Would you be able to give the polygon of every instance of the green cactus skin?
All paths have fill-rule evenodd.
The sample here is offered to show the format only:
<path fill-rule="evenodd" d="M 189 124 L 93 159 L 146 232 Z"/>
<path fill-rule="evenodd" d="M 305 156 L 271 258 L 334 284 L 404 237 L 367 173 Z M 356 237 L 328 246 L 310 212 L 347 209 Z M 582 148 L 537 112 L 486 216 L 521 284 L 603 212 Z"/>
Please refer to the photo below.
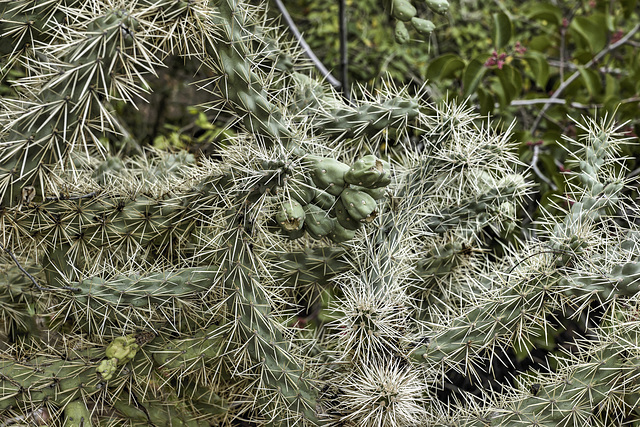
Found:
<path fill-rule="evenodd" d="M 226 329 L 220 326 L 214 326 L 206 330 L 197 332 L 192 336 L 185 338 L 172 339 L 167 342 L 156 340 L 149 344 L 145 351 L 150 353 L 162 376 L 166 380 L 171 378 L 186 379 L 190 376 L 202 377 L 207 375 L 207 366 L 214 365 L 223 354 L 221 335 Z M 215 398 L 221 409 L 224 405 L 220 398 Z M 229 374 L 224 374 L 225 378 Z"/>
<path fill-rule="evenodd" d="M 316 190 L 315 196 L 312 203 L 326 211 L 331 211 L 336 203 L 336 198 L 330 194 L 324 191 Z"/>
<path fill-rule="evenodd" d="M 304 207 L 306 217 L 305 226 L 305 230 L 315 239 L 320 239 L 329 235 L 335 227 L 336 219 L 329 217 L 328 212 L 313 204 L 310 204 Z"/>
<path fill-rule="evenodd" d="M 280 209 L 276 215 L 276 220 L 281 227 L 286 232 L 294 232 L 302 229 L 305 219 L 305 211 L 301 204 L 293 200 L 283 202 Z"/>
<path fill-rule="evenodd" d="M 173 272 L 156 273 L 143 276 L 135 275 L 119 276 L 109 280 L 99 277 L 88 278 L 80 282 L 72 283 L 73 292 L 61 291 L 62 304 L 67 307 L 61 313 L 72 313 L 76 325 L 91 334 L 106 331 L 120 331 L 124 328 L 139 328 L 152 327 L 159 328 L 167 323 L 167 319 L 172 319 L 171 324 L 177 328 L 184 322 L 182 310 L 187 309 L 190 301 L 198 301 L 202 294 L 208 291 L 211 285 L 211 276 L 218 268 L 214 266 L 198 268 L 188 268 Z"/>
<path fill-rule="evenodd" d="M 140 406 L 130 403 L 123 399 L 116 401 L 112 407 L 136 425 L 161 425 L 187 427 L 204 427 L 209 424 L 194 418 L 188 412 L 186 413 L 176 410 L 174 406 L 165 404 L 165 402 L 146 402 Z"/>
<path fill-rule="evenodd" d="M 275 267 L 276 275 L 278 282 L 293 287 L 303 287 L 315 284 L 322 286 L 327 286 L 332 278 L 347 270 L 349 267 L 348 263 L 344 261 L 344 250 L 339 248 L 325 247 L 314 249 L 308 248 L 304 251 L 286 253 L 277 257 L 278 262 Z"/>
<path fill-rule="evenodd" d="M 591 353 L 587 359 L 575 358 L 560 362 L 560 381 L 545 381 L 544 375 L 525 399 L 506 406 L 501 415 L 492 420 L 491 425 L 516 425 L 536 419 L 544 422 L 544 425 L 568 425 L 578 421 L 592 425 L 613 425 L 617 422 L 608 418 L 607 407 L 625 408 L 627 404 L 623 395 L 631 401 L 636 401 L 640 396 L 637 391 L 637 380 L 632 378 L 633 366 L 638 366 L 635 358 L 620 363 L 622 348 L 615 344 L 606 343 Z M 629 388 L 626 392 L 618 393 L 624 388 Z M 589 389 L 590 393 L 584 393 L 585 389 Z"/>
<path fill-rule="evenodd" d="M 412 5 L 410 1 L 406 0 L 392 0 L 392 13 L 395 18 L 401 21 L 409 21 L 415 16 L 417 12 L 416 8 Z"/>
<path fill-rule="evenodd" d="M 46 401 L 62 406 L 66 401 L 87 398 L 100 392 L 99 379 L 95 374 L 95 366 L 81 360 L 72 360 L 49 359 L 41 357 L 26 363 L 20 363 L 10 359 L 0 359 L 0 388 L 3 397 L 0 401 L 0 412 L 16 405 L 36 406 L 40 402 Z"/>
<path fill-rule="evenodd" d="M 411 23 L 418 33 L 425 36 L 429 36 L 435 29 L 435 26 L 432 21 L 416 17 L 411 18 Z"/>
<path fill-rule="evenodd" d="M 93 425 L 91 419 L 91 415 L 85 403 L 81 400 L 77 400 L 67 403 L 64 410 L 65 420 L 64 427 L 90 427 Z"/>
<path fill-rule="evenodd" d="M 371 222 L 377 216 L 377 208 L 376 201 L 368 194 L 364 192 L 349 188 L 344 190 L 340 195 L 340 199 L 344 207 L 347 211 L 350 217 L 359 222 Z"/>
<path fill-rule="evenodd" d="M 329 136 L 353 139 L 365 136 L 374 137 L 386 129 L 403 127 L 410 121 L 416 119 L 419 114 L 419 105 L 416 100 L 398 97 L 394 97 L 378 103 L 370 103 L 364 102 L 354 107 L 341 107 L 332 111 L 316 123 L 319 131 Z"/>
<path fill-rule="evenodd" d="M 337 219 L 339 225 L 344 229 L 353 231 L 358 230 L 362 226 L 361 222 L 356 220 L 350 216 L 347 210 L 344 206 L 340 197 L 336 202 L 334 206 L 333 211 Z M 339 229 L 338 232 L 342 232 Z"/>
<path fill-rule="evenodd" d="M 404 44 L 410 41 L 411 38 L 407 28 L 404 22 L 402 21 L 397 21 L 395 26 L 394 35 L 396 41 L 400 44 Z"/>
<path fill-rule="evenodd" d="M 220 14 L 215 20 L 217 25 L 225 29 L 220 33 L 227 39 L 217 43 L 208 43 L 204 46 L 207 53 L 213 58 L 218 59 L 218 65 L 222 70 L 226 80 L 226 85 L 222 89 L 227 99 L 233 104 L 238 112 L 246 112 L 244 123 L 248 130 L 253 133 L 264 136 L 266 140 L 272 143 L 279 141 L 288 146 L 294 145 L 289 129 L 282 123 L 280 110 L 269 101 L 268 95 L 261 84 L 262 78 L 255 73 L 250 58 L 254 57 L 251 51 L 251 44 L 245 42 L 247 37 L 251 37 L 247 23 L 248 16 L 240 12 L 240 3 L 234 0 L 224 0 L 216 4 Z M 191 11 L 187 3 L 182 5 L 185 20 L 189 19 Z"/>
<path fill-rule="evenodd" d="M 367 194 L 377 201 L 386 198 L 387 194 L 387 189 L 385 188 L 369 188 L 361 187 L 353 185 L 350 188 L 357 191 L 361 191 Z"/>
<path fill-rule="evenodd" d="M 434 12 L 439 14 L 443 14 L 447 12 L 449 8 L 449 4 L 447 0 L 425 0 L 426 3 L 429 8 Z"/>
<path fill-rule="evenodd" d="M 316 195 L 316 191 L 312 183 L 306 179 L 301 181 L 296 180 L 291 183 L 287 188 L 289 196 L 294 200 L 299 203 L 303 206 L 307 205 L 312 202 Z"/>
<path fill-rule="evenodd" d="M 25 188 L 34 187 L 36 200 L 41 200 L 46 190 L 40 184 L 46 180 L 44 165 L 54 165 L 58 163 L 68 163 L 68 150 L 64 138 L 75 133 L 82 135 L 86 134 L 86 140 L 97 139 L 92 128 L 87 121 L 86 113 L 90 108 L 91 93 L 75 89 L 77 84 L 79 88 L 106 83 L 105 92 L 112 78 L 117 78 L 120 73 L 141 67 L 139 73 L 145 74 L 144 64 L 122 61 L 127 56 L 120 56 L 115 52 L 121 49 L 129 50 L 132 46 L 131 39 L 125 39 L 123 29 L 135 26 L 135 20 L 124 10 L 115 10 L 98 17 L 88 24 L 88 29 L 95 32 L 86 40 L 87 49 L 70 50 L 68 55 L 61 59 L 71 65 L 66 72 L 56 75 L 38 95 L 44 112 L 39 105 L 35 111 L 23 110 L 22 119 L 15 122 L 6 138 L 11 142 L 12 148 L 0 150 L 1 163 L 0 178 L 5 183 L 0 190 L 2 206 L 14 206 L 25 203 L 23 192 Z M 106 67 L 98 72 L 82 73 L 87 66 Z M 74 103 L 78 108 L 60 108 L 68 102 Z M 104 129 L 99 129 L 97 133 L 112 131 L 107 125 Z M 102 79 L 89 80 L 98 74 L 102 74 Z M 30 116 L 37 112 L 36 121 Z"/>
<path fill-rule="evenodd" d="M 336 224 L 334 229 L 329 236 L 331 240 L 335 243 L 342 243 L 350 240 L 354 238 L 356 233 L 356 230 L 347 229 L 343 227 L 340 223 Z"/>
<path fill-rule="evenodd" d="M 27 332 L 36 337 L 40 335 L 35 317 L 29 314 L 33 311 L 34 298 L 33 293 L 28 290 L 34 285 L 29 279 L 16 265 L 0 270 L 0 302 L 0 350 L 3 350 L 4 342 L 9 342 L 8 338 L 13 337 L 23 332 Z M 33 276 L 38 276 L 39 269 L 31 267 L 26 271 Z"/>
<path fill-rule="evenodd" d="M 339 196 L 345 186 L 344 175 L 349 170 L 349 166 L 334 159 L 314 156 L 309 156 L 308 159 L 310 163 L 310 172 L 314 183 L 319 190 L 322 190 L 334 196 Z"/>
<path fill-rule="evenodd" d="M 316 404 L 317 394 L 309 379 L 305 378 L 304 370 L 297 360 L 282 346 L 283 340 L 281 331 L 270 316 L 270 308 L 259 285 L 255 273 L 252 269 L 251 254 L 247 237 L 242 227 L 229 231 L 225 239 L 233 250 L 229 252 L 222 263 L 224 274 L 222 278 L 225 292 L 228 296 L 226 305 L 231 313 L 238 313 L 239 318 L 228 341 L 237 346 L 237 350 L 248 357 L 252 366 L 266 381 L 263 386 L 265 397 L 257 397 L 261 414 L 266 417 L 268 425 L 319 425 L 323 424 L 316 414 Z M 284 406 L 279 406 L 278 401 L 284 401 Z"/>
<path fill-rule="evenodd" d="M 383 179 L 383 175 L 389 175 L 388 162 L 386 165 L 387 167 L 385 171 L 385 164 L 379 159 L 372 155 L 367 155 L 356 161 L 352 167 L 344 174 L 344 181 L 350 184 L 363 187 L 378 187 L 390 184 L 384 180 L 385 183 L 381 185 L 376 185 L 379 181 Z"/>

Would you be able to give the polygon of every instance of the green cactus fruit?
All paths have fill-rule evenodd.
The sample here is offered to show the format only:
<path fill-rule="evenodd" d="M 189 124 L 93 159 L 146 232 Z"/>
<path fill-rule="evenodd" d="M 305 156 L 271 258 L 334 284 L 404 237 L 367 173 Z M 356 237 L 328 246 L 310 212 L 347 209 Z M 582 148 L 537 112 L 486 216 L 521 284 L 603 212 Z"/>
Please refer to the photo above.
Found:
<path fill-rule="evenodd" d="M 329 238 L 335 243 L 341 243 L 353 239 L 355 236 L 356 231 L 347 229 L 343 227 L 337 222 L 333 231 L 329 234 Z"/>
<path fill-rule="evenodd" d="M 389 173 L 389 167 L 385 170 L 383 162 L 374 155 L 367 155 L 355 162 L 353 166 L 345 174 L 344 181 L 350 184 L 365 187 L 373 187 L 384 175 Z"/>
<path fill-rule="evenodd" d="M 426 36 L 431 34 L 435 28 L 435 25 L 429 20 L 424 19 L 416 17 L 411 18 L 411 23 L 418 33 Z"/>
<path fill-rule="evenodd" d="M 345 186 L 344 179 L 344 174 L 350 169 L 349 166 L 334 159 L 314 156 L 309 156 L 308 158 L 311 163 L 310 167 L 311 171 L 311 176 L 315 185 L 320 189 L 325 191 L 337 197 L 341 193 Z"/>
<path fill-rule="evenodd" d="M 348 230 L 356 230 L 360 228 L 362 224 L 351 217 L 346 209 L 343 204 L 340 198 L 338 198 L 335 204 L 333 209 L 333 213 L 336 217 L 339 225 Z"/>
<path fill-rule="evenodd" d="M 115 357 L 111 359 L 105 359 L 101 361 L 99 365 L 96 369 L 96 371 L 100 378 L 106 381 L 110 380 L 116 372 L 118 361 Z"/>
<path fill-rule="evenodd" d="M 378 188 L 388 186 L 391 182 L 391 170 L 389 162 L 385 160 L 379 159 L 382 165 L 382 172 L 378 180 L 372 185 L 367 187 L 372 188 Z"/>
<path fill-rule="evenodd" d="M 294 200 L 290 200 L 283 203 L 280 210 L 276 215 L 276 220 L 281 227 L 285 232 L 289 232 L 303 229 L 302 228 L 304 223 L 305 215 L 304 210 L 301 204 Z"/>
<path fill-rule="evenodd" d="M 394 35 L 395 35 L 395 39 L 398 43 L 403 44 L 409 41 L 410 40 L 410 36 L 408 31 L 403 21 L 397 21 L 396 23 Z"/>
<path fill-rule="evenodd" d="M 304 207 L 306 216 L 305 223 L 305 230 L 315 239 L 320 239 L 328 235 L 334 228 L 337 220 L 328 216 L 328 212 L 313 204 L 310 204 Z"/>
<path fill-rule="evenodd" d="M 449 4 L 447 0 L 426 0 L 426 3 L 429 8 L 434 12 L 439 14 L 443 14 L 447 12 L 449 8 Z"/>
<path fill-rule="evenodd" d="M 351 188 L 357 190 L 362 191 L 368 194 L 375 200 L 380 200 L 385 198 L 386 196 L 386 188 L 382 187 L 383 188 L 368 188 L 356 186 L 353 186 L 349 188 Z"/>
<path fill-rule="evenodd" d="M 340 196 L 340 200 L 341 200 L 350 217 L 359 222 L 371 222 L 377 215 L 377 206 L 375 200 L 368 193 L 350 188 L 344 190 Z"/>
<path fill-rule="evenodd" d="M 314 198 L 312 202 L 317 206 L 327 211 L 331 211 L 333 207 L 336 202 L 336 198 L 330 194 L 320 190 L 317 190 Z"/>
<path fill-rule="evenodd" d="M 416 8 L 411 4 L 409 0 L 392 0 L 392 13 L 395 18 L 401 21 L 410 21 L 417 13 Z"/>
<path fill-rule="evenodd" d="M 117 359 L 118 365 L 126 363 L 134 358 L 139 346 L 136 342 L 136 339 L 134 335 L 127 335 L 129 336 L 115 338 L 105 351 L 105 354 L 108 359 Z"/>
<path fill-rule="evenodd" d="M 312 184 L 307 178 L 299 180 L 293 180 L 289 182 L 287 189 L 290 197 L 304 206 L 310 203 L 314 199 L 316 191 Z"/>

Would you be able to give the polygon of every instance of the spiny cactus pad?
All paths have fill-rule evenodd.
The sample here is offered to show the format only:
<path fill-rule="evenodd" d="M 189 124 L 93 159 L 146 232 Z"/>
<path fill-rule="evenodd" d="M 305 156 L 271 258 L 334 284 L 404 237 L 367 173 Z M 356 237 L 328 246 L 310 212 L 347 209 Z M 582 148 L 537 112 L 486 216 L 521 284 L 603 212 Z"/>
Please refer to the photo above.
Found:
<path fill-rule="evenodd" d="M 311 72 L 263 6 L 242 0 L 32 1 L 0 0 L 0 72 L 21 71 L 9 95 L 0 104 L 0 425 L 261 426 L 303 427 L 327 425 L 381 426 L 634 425 L 640 417 L 639 347 L 640 231 L 620 147 L 626 141 L 614 123 L 590 120 L 577 126 L 573 170 L 566 184 L 566 203 L 540 215 L 523 230 L 521 222 L 531 188 L 509 132 L 487 127 L 468 109 L 450 102 L 430 104 L 423 90 L 412 95 L 391 83 L 350 103 Z M 126 125 L 159 82 L 164 65 L 178 64 L 196 72 L 198 87 L 210 101 L 200 108 L 226 120 L 225 137 L 199 154 L 142 149 Z M 433 30 L 408 1 L 393 0 L 404 41 L 409 23 L 425 35 Z M 440 14 L 449 6 L 445 0 L 427 0 L 427 5 Z"/>

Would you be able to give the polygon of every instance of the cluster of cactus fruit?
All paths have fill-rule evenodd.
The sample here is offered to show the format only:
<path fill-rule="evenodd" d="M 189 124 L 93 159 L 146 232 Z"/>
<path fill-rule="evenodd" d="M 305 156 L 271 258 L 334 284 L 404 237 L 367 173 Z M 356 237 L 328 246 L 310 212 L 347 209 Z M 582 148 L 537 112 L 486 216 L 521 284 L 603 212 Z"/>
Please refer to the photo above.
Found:
<path fill-rule="evenodd" d="M 292 239 L 301 237 L 305 230 L 314 240 L 328 237 L 335 243 L 341 243 L 354 238 L 356 231 L 365 223 L 370 223 L 376 218 L 377 212 L 376 201 L 385 197 L 385 188 L 391 181 L 391 173 L 389 163 L 372 155 L 367 155 L 355 162 L 352 167 L 335 159 L 315 156 L 306 157 L 310 164 L 309 168 L 313 186 L 309 182 L 293 183 L 289 188 L 289 198 L 284 202 L 276 216 L 276 220 L 284 232 Z"/>
<path fill-rule="evenodd" d="M 416 7 L 412 4 L 410 0 L 390 0 L 390 5 L 391 15 L 397 20 L 396 22 L 394 35 L 397 42 L 402 44 L 410 41 L 410 35 L 406 24 L 410 24 L 421 36 L 429 36 L 435 29 L 435 25 L 432 21 L 419 17 Z M 433 12 L 439 14 L 445 14 L 449 9 L 449 4 L 447 0 L 425 0 L 427 7 Z"/>
<path fill-rule="evenodd" d="M 626 141 L 611 122 L 586 121 L 577 139 L 564 141 L 575 150 L 575 164 L 567 178 L 567 200 L 552 213 L 542 212 L 534 225 L 522 230 L 518 220 L 531 189 L 507 131 L 492 130 L 468 109 L 448 103 L 434 104 L 391 85 L 348 105 L 328 84 L 311 77 L 308 64 L 287 44 L 262 7 L 238 0 L 0 0 L 1 77 L 20 72 L 24 77 L 10 83 L 16 96 L 0 100 L 0 425 L 309 426 L 593 426 L 636 425 L 640 419 L 640 309 L 640 232 L 619 146 Z M 114 140 L 136 145 L 113 104 L 143 102 L 159 69 L 171 58 L 195 63 L 197 86 L 213 99 L 200 109 L 230 118 L 234 135 L 214 147 L 212 156 L 149 151 L 127 159 L 109 151 Z M 413 22 L 411 9 L 399 18 Z"/>

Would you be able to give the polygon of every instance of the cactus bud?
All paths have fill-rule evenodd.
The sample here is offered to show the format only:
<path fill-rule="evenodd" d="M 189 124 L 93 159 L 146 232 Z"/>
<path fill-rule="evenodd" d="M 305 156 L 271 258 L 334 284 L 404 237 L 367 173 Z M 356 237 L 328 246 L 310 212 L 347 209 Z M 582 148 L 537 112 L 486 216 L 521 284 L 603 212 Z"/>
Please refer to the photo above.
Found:
<path fill-rule="evenodd" d="M 356 186 L 352 186 L 351 189 L 362 191 L 368 194 L 375 200 L 380 200 L 386 197 L 386 188 L 382 187 L 383 188 L 368 188 Z"/>
<path fill-rule="evenodd" d="M 128 336 L 115 338 L 105 351 L 105 354 L 108 359 L 116 358 L 119 365 L 126 363 L 134 358 L 139 346 L 136 342 L 135 336 L 129 334 Z"/>
<path fill-rule="evenodd" d="M 392 13 L 395 18 L 401 21 L 408 21 L 412 19 L 417 13 L 416 8 L 411 4 L 409 0 L 392 0 Z"/>
<path fill-rule="evenodd" d="M 111 379 L 115 373 L 118 363 L 116 357 L 111 359 L 106 359 L 102 360 L 96 370 L 97 373 L 102 379 L 107 381 Z"/>
<path fill-rule="evenodd" d="M 411 18 L 411 23 L 418 33 L 426 36 L 431 34 L 435 28 L 435 25 L 431 21 L 416 17 Z"/>
<path fill-rule="evenodd" d="M 329 234 L 329 238 L 335 243 L 341 243 L 352 239 L 355 235 L 356 231 L 347 229 L 343 227 L 338 223 L 336 223 L 333 231 Z"/>
<path fill-rule="evenodd" d="M 340 196 L 340 200 L 341 200 L 350 217 L 360 222 L 371 222 L 377 215 L 377 206 L 375 200 L 368 194 L 362 191 L 351 189 L 345 189 Z"/>
<path fill-rule="evenodd" d="M 280 211 L 276 215 L 276 220 L 283 230 L 286 232 L 301 230 L 303 226 L 305 217 L 304 209 L 301 204 L 294 200 L 290 200 L 282 204 Z"/>
<path fill-rule="evenodd" d="M 312 202 L 317 206 L 327 211 L 332 210 L 336 201 L 335 197 L 321 190 L 317 190 L 314 198 Z"/>
<path fill-rule="evenodd" d="M 403 44 L 409 41 L 410 40 L 410 36 L 408 31 L 403 21 L 397 21 L 394 34 L 395 35 L 395 39 L 398 43 Z"/>
<path fill-rule="evenodd" d="M 336 222 L 335 218 L 330 218 L 326 211 L 315 205 L 310 204 L 304 207 L 306 216 L 304 225 L 307 232 L 315 239 L 319 239 L 328 235 L 334 229 Z"/>
<path fill-rule="evenodd" d="M 361 223 L 352 218 L 344 206 L 340 198 L 338 198 L 335 203 L 333 210 L 339 224 L 344 228 L 348 230 L 356 230 L 361 227 Z"/>
<path fill-rule="evenodd" d="M 313 156 L 309 156 L 309 160 L 311 161 L 311 176 L 314 183 L 318 188 L 327 192 L 335 196 L 338 196 L 344 188 L 344 174 L 350 169 L 348 165 L 331 158 L 325 158 Z"/>
<path fill-rule="evenodd" d="M 315 190 L 311 182 L 306 179 L 300 181 L 296 180 L 291 181 L 287 188 L 290 196 L 292 198 L 303 206 L 308 204 L 312 201 L 315 196 Z"/>
<path fill-rule="evenodd" d="M 367 155 L 355 162 L 353 166 L 344 174 L 344 181 L 350 184 L 365 187 L 373 187 L 380 180 L 385 173 L 388 174 L 389 169 L 385 170 L 383 162 L 375 157 L 374 155 Z"/>
<path fill-rule="evenodd" d="M 439 14 L 443 14 L 447 12 L 449 8 L 449 4 L 447 0 L 426 0 L 426 3 L 429 8 L 434 12 Z"/>

